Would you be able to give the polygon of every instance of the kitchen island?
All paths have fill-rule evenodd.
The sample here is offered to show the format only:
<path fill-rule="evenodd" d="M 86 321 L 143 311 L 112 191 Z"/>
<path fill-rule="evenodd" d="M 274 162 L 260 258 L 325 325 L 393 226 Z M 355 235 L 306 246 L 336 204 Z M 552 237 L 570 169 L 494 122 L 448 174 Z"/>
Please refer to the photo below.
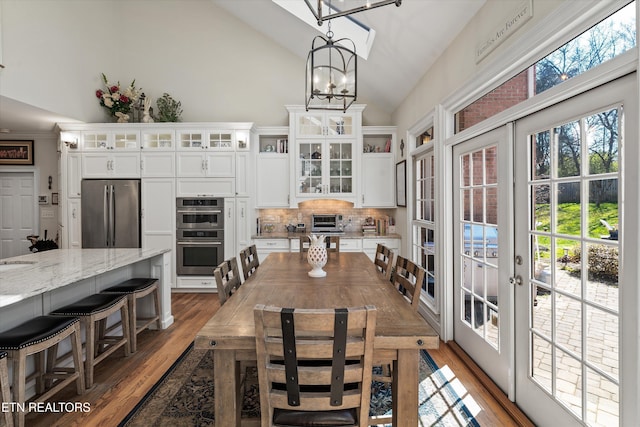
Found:
<path fill-rule="evenodd" d="M 164 330 L 174 322 L 171 312 L 171 258 L 170 249 L 113 249 L 59 249 L 14 257 L 0 260 L 0 332 L 15 326 L 31 318 L 48 313 L 53 310 L 76 301 L 133 277 L 153 277 L 158 279 L 161 304 L 161 326 Z M 138 310 L 142 315 L 151 310 L 153 306 L 151 302 Z"/>

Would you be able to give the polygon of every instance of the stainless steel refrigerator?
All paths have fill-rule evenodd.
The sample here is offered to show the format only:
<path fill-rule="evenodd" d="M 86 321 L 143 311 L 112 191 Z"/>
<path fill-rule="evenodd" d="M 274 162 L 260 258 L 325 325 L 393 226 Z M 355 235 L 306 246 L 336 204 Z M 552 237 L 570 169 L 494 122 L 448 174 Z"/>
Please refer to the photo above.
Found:
<path fill-rule="evenodd" d="M 115 179 L 113 180 L 83 180 L 81 184 L 82 248 L 140 248 L 140 180 Z"/>

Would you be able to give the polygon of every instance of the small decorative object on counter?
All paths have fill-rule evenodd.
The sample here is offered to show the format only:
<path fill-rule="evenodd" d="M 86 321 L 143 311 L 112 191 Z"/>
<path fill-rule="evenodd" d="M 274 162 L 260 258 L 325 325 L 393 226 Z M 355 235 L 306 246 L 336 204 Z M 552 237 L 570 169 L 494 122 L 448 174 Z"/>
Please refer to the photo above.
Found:
<path fill-rule="evenodd" d="M 106 90 L 98 89 L 95 94 L 99 101 L 101 106 L 105 107 L 109 112 L 112 118 L 116 118 L 118 123 L 128 122 L 132 105 L 138 98 L 141 92 L 135 86 L 135 78 L 128 87 L 123 90 L 120 85 L 120 81 L 115 84 L 110 84 L 104 73 L 101 73 Z"/>
<path fill-rule="evenodd" d="M 157 100 L 158 114 L 155 119 L 160 122 L 180 122 L 182 113 L 181 102 L 174 100 L 168 93 L 164 93 L 162 97 Z"/>
<path fill-rule="evenodd" d="M 314 268 L 307 273 L 311 277 L 326 277 L 326 272 L 322 268 L 326 265 L 327 259 L 327 252 L 325 244 L 325 236 L 321 235 L 319 236 L 309 235 L 310 241 L 310 246 L 307 253 L 307 257 L 309 264 Z"/>
<path fill-rule="evenodd" d="M 148 96 L 144 101 L 144 111 L 143 115 L 142 122 L 147 123 L 152 123 L 155 121 L 152 117 L 153 110 L 151 107 L 152 99 Z"/>

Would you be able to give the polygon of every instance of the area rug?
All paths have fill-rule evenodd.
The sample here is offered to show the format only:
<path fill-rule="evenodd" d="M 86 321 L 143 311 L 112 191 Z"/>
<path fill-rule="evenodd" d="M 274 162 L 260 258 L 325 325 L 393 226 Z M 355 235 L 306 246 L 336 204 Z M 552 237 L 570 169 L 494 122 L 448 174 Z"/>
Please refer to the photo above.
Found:
<path fill-rule="evenodd" d="M 192 344 L 119 425 L 119 427 L 175 427 L 214 426 L 214 411 L 213 359 L 211 351 L 194 349 Z M 476 408 L 468 407 L 469 399 L 465 397 L 466 392 L 447 366 L 440 370 L 425 350 L 421 351 L 419 395 L 419 427 L 436 426 L 479 426 L 473 415 Z M 245 381 L 242 414 L 242 418 L 256 418 L 260 416 L 258 381 L 255 368 L 249 368 Z M 370 412 L 372 416 L 383 416 L 391 414 L 391 390 L 389 384 L 374 382 L 372 386 L 372 394 Z M 391 424 L 379 424 L 386 427 Z"/>

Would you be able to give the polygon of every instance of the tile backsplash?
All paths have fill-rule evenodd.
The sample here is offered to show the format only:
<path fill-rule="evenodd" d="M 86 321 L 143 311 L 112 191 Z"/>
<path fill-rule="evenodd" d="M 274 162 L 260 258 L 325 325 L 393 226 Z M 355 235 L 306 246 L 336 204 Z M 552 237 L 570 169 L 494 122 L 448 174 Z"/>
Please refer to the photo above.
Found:
<path fill-rule="evenodd" d="M 353 204 L 348 202 L 335 200 L 313 200 L 300 203 L 297 209 L 258 209 L 258 216 L 262 224 L 274 224 L 273 232 L 282 232 L 286 231 L 286 225 L 293 224 L 304 223 L 309 231 L 311 224 L 311 218 L 312 214 L 342 214 L 345 227 L 345 231 L 359 231 L 366 218 L 371 217 L 378 219 L 386 216 L 395 218 L 396 208 L 382 209 L 367 208 L 359 209 L 353 208 Z M 349 220 L 351 217 L 351 225 L 349 228 Z"/>

